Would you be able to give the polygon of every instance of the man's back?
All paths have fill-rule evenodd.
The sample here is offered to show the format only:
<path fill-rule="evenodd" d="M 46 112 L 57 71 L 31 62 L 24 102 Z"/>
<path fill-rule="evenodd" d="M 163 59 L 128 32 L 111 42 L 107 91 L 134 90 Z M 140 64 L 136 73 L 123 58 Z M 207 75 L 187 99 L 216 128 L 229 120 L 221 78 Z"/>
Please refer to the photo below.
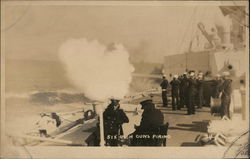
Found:
<path fill-rule="evenodd" d="M 196 80 L 191 78 L 189 79 L 188 80 L 188 93 L 190 93 L 195 94 L 197 90 L 196 88 L 198 87 L 196 86 L 197 84 Z"/>
<path fill-rule="evenodd" d="M 164 122 L 164 118 L 163 114 L 160 110 L 154 109 L 153 110 L 145 111 L 143 112 L 142 117 L 141 123 L 140 125 L 142 129 L 153 129 L 153 128 L 161 126 Z"/>
<path fill-rule="evenodd" d="M 168 81 L 165 79 L 164 79 L 161 84 L 162 85 L 160 85 L 162 89 L 167 89 L 168 85 Z"/>
<path fill-rule="evenodd" d="M 227 96 L 231 97 L 230 96 L 232 91 L 231 85 L 232 81 L 231 79 L 226 79 L 223 84 L 222 87 L 223 87 L 222 91 L 222 95 Z"/>
<path fill-rule="evenodd" d="M 183 93 L 187 91 L 188 85 L 188 81 L 187 77 L 183 77 L 181 80 L 180 85 L 181 90 Z"/>
<path fill-rule="evenodd" d="M 161 111 L 156 109 L 155 110 L 155 105 L 153 104 L 151 99 L 149 100 L 145 100 L 140 103 L 142 105 L 142 109 L 144 109 L 144 112 L 143 112 L 141 121 L 140 126 L 136 127 L 136 128 L 135 132 L 131 134 L 132 139 L 131 141 L 131 145 L 134 146 L 160 146 L 163 140 L 159 140 L 153 137 L 153 135 L 155 135 L 160 134 L 161 126 L 163 125 L 164 121 L 164 117 Z M 141 136 L 141 139 L 140 137 L 138 138 L 137 136 Z M 142 137 L 145 136 L 147 137 Z"/>
<path fill-rule="evenodd" d="M 174 79 L 174 81 L 173 79 L 170 83 L 172 87 L 172 92 L 174 92 L 178 91 L 180 83 L 179 80 Z"/>

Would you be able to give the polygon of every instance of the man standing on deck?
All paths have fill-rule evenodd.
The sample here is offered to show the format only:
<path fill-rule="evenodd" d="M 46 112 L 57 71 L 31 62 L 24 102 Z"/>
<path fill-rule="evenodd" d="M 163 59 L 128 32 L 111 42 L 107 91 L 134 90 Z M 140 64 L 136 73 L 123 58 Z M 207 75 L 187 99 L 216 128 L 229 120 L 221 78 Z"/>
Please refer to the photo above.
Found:
<path fill-rule="evenodd" d="M 197 86 L 198 94 L 197 93 L 198 97 L 198 101 L 197 105 L 198 103 L 198 108 L 202 108 L 203 104 L 203 100 L 204 102 L 203 97 L 203 86 L 204 84 L 203 75 L 201 72 L 198 76 L 197 82 Z"/>
<path fill-rule="evenodd" d="M 105 110 L 103 114 L 104 124 L 104 137 L 106 144 L 106 146 L 118 146 L 119 142 L 119 140 L 123 135 L 122 123 L 128 123 L 129 121 L 129 120 L 124 111 L 121 109 L 120 108 L 119 100 L 113 99 L 111 99 L 111 102 Z"/>
<path fill-rule="evenodd" d="M 40 137 L 49 137 L 49 134 L 56 129 L 56 121 L 54 119 L 53 120 L 51 116 L 44 113 L 40 114 L 40 116 L 41 117 L 39 121 L 36 124 L 39 130 Z"/>
<path fill-rule="evenodd" d="M 61 124 L 61 120 L 59 116 L 54 112 L 51 113 L 51 118 L 55 120 L 56 122 L 56 127 L 59 127 Z"/>
<path fill-rule="evenodd" d="M 174 75 L 174 77 L 172 81 L 170 83 L 171 87 L 172 103 L 172 110 L 176 110 L 176 105 L 177 107 L 177 109 L 180 110 L 181 108 L 180 109 L 179 98 L 179 85 L 180 83 L 178 79 L 178 75 Z"/>
<path fill-rule="evenodd" d="M 195 114 L 195 102 L 196 86 L 196 82 L 195 77 L 194 79 L 195 74 L 194 72 L 190 72 L 189 76 L 190 76 L 188 80 L 188 100 L 187 109 L 188 107 L 187 111 L 187 115 Z"/>
<path fill-rule="evenodd" d="M 180 83 L 179 88 L 180 86 L 179 90 L 180 88 L 180 107 L 183 108 L 184 108 L 184 104 L 187 108 L 187 102 L 188 102 L 187 98 L 187 94 L 188 82 L 187 74 L 185 71 L 182 78 L 180 78 Z"/>
<path fill-rule="evenodd" d="M 162 97 L 163 107 L 167 107 L 168 106 L 167 95 L 168 81 L 169 80 L 167 80 L 165 75 L 163 75 L 162 79 L 163 77 L 163 79 L 162 83 L 160 85 L 162 89 Z"/>
<path fill-rule="evenodd" d="M 216 78 L 214 83 L 214 87 L 212 95 L 213 98 L 219 98 L 219 96 L 221 92 L 220 93 L 220 89 L 222 86 L 223 82 L 221 77 L 218 73 L 216 76 Z"/>
<path fill-rule="evenodd" d="M 220 89 L 221 93 L 222 91 L 221 100 L 221 117 L 225 116 L 229 118 L 230 120 L 230 114 L 229 110 L 231 101 L 232 85 L 232 80 L 229 78 L 230 74 L 229 72 L 223 72 L 223 78 L 222 76 L 223 80 L 223 83 Z"/>

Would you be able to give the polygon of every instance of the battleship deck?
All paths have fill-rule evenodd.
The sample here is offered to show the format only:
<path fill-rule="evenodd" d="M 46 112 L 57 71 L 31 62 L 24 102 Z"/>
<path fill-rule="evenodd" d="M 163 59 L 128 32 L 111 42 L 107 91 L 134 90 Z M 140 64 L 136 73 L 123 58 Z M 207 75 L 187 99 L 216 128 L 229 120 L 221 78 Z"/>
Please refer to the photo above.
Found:
<path fill-rule="evenodd" d="M 181 110 L 173 111 L 171 107 L 165 108 L 161 107 L 161 105 L 157 103 L 157 109 L 159 109 L 164 113 L 165 122 L 169 122 L 169 127 L 168 134 L 172 137 L 167 142 L 167 146 L 200 146 L 195 142 L 195 138 L 202 133 L 206 133 L 207 129 L 207 125 L 209 120 L 219 119 L 219 117 L 213 116 L 210 113 L 210 108 L 206 107 L 197 110 L 195 115 L 186 115 L 186 108 Z M 86 145 L 84 141 L 88 138 L 88 137 L 95 129 L 95 122 L 86 126 L 80 125 L 65 135 L 57 139 L 67 140 L 71 141 L 76 145 Z M 140 106 L 138 105 L 129 104 L 124 106 L 126 108 L 130 108 L 130 110 L 125 111 L 129 118 L 130 122 L 123 125 L 124 131 L 124 135 L 128 135 L 134 131 L 134 124 L 138 125 L 140 121 L 141 117 L 141 113 L 137 114 L 133 111 L 136 108 L 140 109 Z M 60 145 L 58 144 L 45 142 L 41 145 Z M 159 101 L 159 98 L 155 99 Z"/>

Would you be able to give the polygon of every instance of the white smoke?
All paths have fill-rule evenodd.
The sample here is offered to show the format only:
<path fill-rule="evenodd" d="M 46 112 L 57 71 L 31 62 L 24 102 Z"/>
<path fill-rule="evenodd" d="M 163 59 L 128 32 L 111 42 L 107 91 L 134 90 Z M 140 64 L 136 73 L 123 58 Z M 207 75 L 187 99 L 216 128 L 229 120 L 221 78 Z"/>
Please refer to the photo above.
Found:
<path fill-rule="evenodd" d="M 130 83 L 132 79 L 132 72 L 134 71 L 134 67 L 130 64 L 129 59 L 129 55 L 125 48 L 120 44 L 114 44 L 111 49 L 100 43 L 97 40 L 89 41 L 83 38 L 84 39 L 73 39 L 69 40 L 62 44 L 59 50 L 59 56 L 61 60 L 65 66 L 67 73 L 68 77 L 74 86 L 84 93 L 88 98 L 101 101 L 107 99 L 111 97 L 118 98 L 123 98 L 128 91 Z"/>

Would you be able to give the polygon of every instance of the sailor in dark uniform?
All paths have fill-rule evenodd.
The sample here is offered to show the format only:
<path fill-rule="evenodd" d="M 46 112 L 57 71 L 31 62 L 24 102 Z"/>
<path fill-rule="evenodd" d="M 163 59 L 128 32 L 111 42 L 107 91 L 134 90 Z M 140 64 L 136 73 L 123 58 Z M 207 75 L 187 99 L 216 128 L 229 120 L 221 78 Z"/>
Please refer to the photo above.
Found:
<path fill-rule="evenodd" d="M 200 73 L 198 76 L 197 83 L 197 92 L 198 90 L 197 94 L 198 98 L 197 97 L 198 101 L 197 103 L 198 107 L 198 108 L 202 108 L 204 102 L 202 101 L 204 101 L 203 96 L 203 84 L 204 86 L 203 74 Z"/>
<path fill-rule="evenodd" d="M 163 80 L 161 84 L 160 85 L 162 89 L 162 97 L 163 107 L 167 107 L 168 106 L 167 93 L 168 84 L 168 80 L 167 80 L 165 75 L 163 75 Z"/>
<path fill-rule="evenodd" d="M 194 77 L 195 73 L 194 72 L 190 72 L 188 80 L 188 98 L 187 111 L 187 115 L 195 114 L 195 95 L 197 90 L 196 89 L 196 81 Z"/>
<path fill-rule="evenodd" d="M 214 87 L 212 95 L 213 98 L 219 98 L 221 91 L 220 93 L 221 90 L 220 89 L 222 86 L 223 82 L 220 75 L 218 74 L 217 73 L 216 78 L 214 82 Z"/>
<path fill-rule="evenodd" d="M 180 93 L 180 107 L 183 108 L 184 108 L 184 105 L 187 106 L 187 101 L 188 103 L 187 96 L 188 98 L 187 94 L 188 96 L 187 92 L 188 82 L 187 74 L 186 72 L 184 73 L 182 78 L 180 78 L 180 83 L 179 87 Z"/>
<path fill-rule="evenodd" d="M 230 112 L 229 112 L 231 100 L 232 86 L 232 80 L 229 78 L 230 74 L 229 72 L 223 72 L 223 80 L 224 80 L 222 85 L 220 89 L 221 93 L 222 91 L 221 102 L 221 117 L 225 116 L 229 118 L 230 120 Z"/>
<path fill-rule="evenodd" d="M 151 136 L 158 134 L 158 133 L 160 126 L 162 126 L 164 122 L 164 118 L 163 114 L 160 110 L 156 109 L 154 104 L 151 99 L 149 99 L 142 101 L 140 104 L 142 105 L 142 109 L 144 109 L 142 116 L 142 118 L 139 126 L 135 126 L 136 131 L 132 134 L 133 138 L 132 142 L 131 143 L 132 146 L 160 146 L 160 142 L 156 139 L 155 139 Z"/>
<path fill-rule="evenodd" d="M 113 99 L 111 99 L 111 102 L 105 110 L 103 114 L 104 124 L 104 137 L 106 144 L 106 146 L 118 146 L 119 140 L 122 137 L 123 133 L 122 124 L 124 123 L 128 123 L 129 121 L 129 120 L 125 113 L 122 109 L 118 108 L 120 107 L 119 100 Z"/>
<path fill-rule="evenodd" d="M 180 110 L 181 108 L 180 109 L 179 98 L 179 87 L 180 83 L 178 79 L 178 75 L 174 75 L 174 77 L 172 81 L 170 83 L 171 87 L 172 103 L 172 110 L 176 110 L 176 105 L 177 107 L 177 109 Z"/>
<path fill-rule="evenodd" d="M 59 127 L 61 124 L 61 120 L 59 116 L 54 112 L 52 112 L 51 115 L 52 119 L 55 119 L 56 123 L 56 127 Z"/>

